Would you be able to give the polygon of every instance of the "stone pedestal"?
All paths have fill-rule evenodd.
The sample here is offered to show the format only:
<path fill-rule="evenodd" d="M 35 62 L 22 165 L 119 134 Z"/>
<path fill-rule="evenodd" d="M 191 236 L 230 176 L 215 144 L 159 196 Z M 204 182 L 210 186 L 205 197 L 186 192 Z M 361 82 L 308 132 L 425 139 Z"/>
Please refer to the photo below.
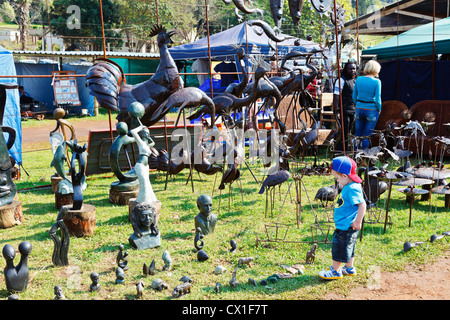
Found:
<path fill-rule="evenodd" d="M 66 226 L 68 231 L 71 236 L 81 237 L 86 236 L 90 236 L 94 234 L 95 226 L 95 219 L 96 211 L 95 206 L 88 204 L 83 204 L 80 210 L 72 210 L 72 205 L 66 205 L 60 209 L 64 211 L 63 216 L 63 220 Z"/>
<path fill-rule="evenodd" d="M 58 210 L 62 208 L 63 206 L 68 205 L 72 205 L 73 203 L 73 193 L 63 194 L 56 191 L 55 194 L 55 206 Z"/>
<path fill-rule="evenodd" d="M 12 204 L 1 206 L 0 209 L 0 228 L 4 229 L 12 227 L 21 224 L 24 220 L 22 207 L 21 202 L 17 200 L 13 200 Z"/>

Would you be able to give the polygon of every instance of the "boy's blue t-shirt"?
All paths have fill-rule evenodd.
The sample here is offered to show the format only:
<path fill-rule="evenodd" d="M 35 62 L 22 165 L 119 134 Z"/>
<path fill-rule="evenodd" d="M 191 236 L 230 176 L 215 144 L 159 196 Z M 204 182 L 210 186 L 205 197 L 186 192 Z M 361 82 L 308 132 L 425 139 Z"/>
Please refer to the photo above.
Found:
<path fill-rule="evenodd" d="M 334 213 L 334 217 L 335 227 L 340 230 L 348 230 L 353 222 L 357 218 L 358 204 L 359 204 L 365 201 L 364 198 L 362 188 L 360 183 L 353 182 L 346 185 L 342 190 L 337 199 L 335 208 Z"/>

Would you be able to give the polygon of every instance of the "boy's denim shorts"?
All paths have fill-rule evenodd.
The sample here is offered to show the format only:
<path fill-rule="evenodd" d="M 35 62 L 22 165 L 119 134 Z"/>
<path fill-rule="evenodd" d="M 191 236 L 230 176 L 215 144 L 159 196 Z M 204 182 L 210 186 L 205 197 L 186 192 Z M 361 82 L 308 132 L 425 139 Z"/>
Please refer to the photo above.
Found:
<path fill-rule="evenodd" d="M 350 262 L 350 259 L 354 257 L 355 253 L 355 249 L 356 241 L 358 236 L 359 230 L 353 230 L 351 227 L 347 230 L 343 230 L 335 229 L 332 239 L 332 259 L 335 261 L 346 263 Z"/>

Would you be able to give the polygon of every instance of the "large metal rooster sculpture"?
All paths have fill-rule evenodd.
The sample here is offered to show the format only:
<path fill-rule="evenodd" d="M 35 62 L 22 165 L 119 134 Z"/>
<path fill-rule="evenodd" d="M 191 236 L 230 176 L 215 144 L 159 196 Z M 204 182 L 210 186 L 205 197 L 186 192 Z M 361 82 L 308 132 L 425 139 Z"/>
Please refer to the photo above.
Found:
<path fill-rule="evenodd" d="M 151 121 L 153 112 L 171 95 L 182 88 L 181 81 L 177 67 L 169 52 L 167 45 L 172 42 L 171 38 L 175 33 L 175 31 L 168 31 L 160 25 L 156 25 L 152 29 L 150 37 L 157 35 L 157 43 L 159 48 L 160 58 L 160 62 L 157 69 L 152 77 L 146 81 L 135 85 L 126 84 L 125 77 L 122 69 L 115 63 L 108 59 L 101 59 L 88 69 L 86 76 L 87 80 L 86 84 L 90 90 L 90 94 L 96 97 L 101 107 L 113 111 L 121 111 L 116 119 L 129 123 L 128 106 L 137 101 L 143 104 L 145 108 L 145 115 L 140 119 L 143 125 L 150 126 L 156 122 Z"/>

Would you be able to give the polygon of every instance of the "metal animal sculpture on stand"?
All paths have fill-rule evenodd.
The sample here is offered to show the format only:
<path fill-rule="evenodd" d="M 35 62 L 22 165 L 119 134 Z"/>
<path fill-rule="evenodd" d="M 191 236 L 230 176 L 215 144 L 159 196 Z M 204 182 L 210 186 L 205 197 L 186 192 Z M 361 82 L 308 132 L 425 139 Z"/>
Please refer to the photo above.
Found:
<path fill-rule="evenodd" d="M 3 256 L 6 262 L 6 265 L 4 269 L 4 277 L 6 284 L 6 288 L 9 293 L 25 291 L 27 287 L 29 278 L 28 257 L 30 255 L 32 248 L 31 243 L 27 241 L 24 241 L 20 243 L 18 248 L 21 255 L 19 263 L 14 267 L 14 260 L 16 253 L 14 247 L 8 244 L 3 247 Z"/>
<path fill-rule="evenodd" d="M 161 119 L 169 112 L 174 108 L 178 108 L 178 115 L 174 125 L 176 129 L 177 127 L 181 113 L 184 108 L 195 108 L 204 105 L 212 111 L 212 118 L 210 119 L 215 119 L 215 108 L 213 100 L 203 91 L 195 87 L 186 87 L 170 95 L 154 112 L 150 120 L 151 123 L 155 123 Z M 214 122 L 211 121 L 211 127 L 214 127 Z"/>
<path fill-rule="evenodd" d="M 336 180 L 335 185 L 326 187 L 323 187 L 318 190 L 315 196 L 314 200 L 319 200 L 324 207 L 328 206 L 328 202 L 334 202 L 334 199 L 335 201 L 337 195 L 342 191 L 342 188 L 339 183 L 338 184 Z M 325 206 L 324 204 L 323 202 L 325 202 Z"/>
<path fill-rule="evenodd" d="M 235 14 L 239 21 L 240 22 L 241 22 L 243 18 L 239 13 L 239 11 L 245 14 L 249 15 L 255 13 L 259 15 L 261 20 L 262 19 L 263 13 L 264 11 L 258 8 L 251 9 L 246 6 L 245 2 L 249 2 L 251 5 L 251 1 L 245 0 L 221 0 L 227 5 L 233 2 L 236 7 L 235 10 Z"/>
<path fill-rule="evenodd" d="M 290 15 L 295 29 L 296 29 L 298 35 L 299 30 L 298 29 L 303 7 L 303 0 L 288 0 L 289 10 Z"/>
<path fill-rule="evenodd" d="M 89 68 L 86 74 L 87 84 L 90 90 L 90 94 L 96 97 L 101 107 L 113 111 L 119 111 L 118 120 L 130 123 L 128 111 L 129 106 L 134 102 L 141 102 L 145 109 L 145 113 L 141 119 L 142 124 L 149 126 L 153 124 L 151 120 L 154 110 L 172 94 L 182 88 L 182 84 L 176 64 L 169 52 L 167 45 L 171 43 L 171 38 L 175 33 L 175 31 L 168 31 L 160 25 L 153 27 L 149 37 L 157 35 L 157 43 L 159 48 L 160 62 L 153 76 L 147 81 L 134 85 L 125 84 L 125 76 L 121 67 L 111 60 L 105 59 L 96 59 L 99 61 Z"/>
<path fill-rule="evenodd" d="M 247 96 L 242 98 L 239 98 L 232 94 L 228 93 L 223 93 L 218 95 L 213 98 L 213 100 L 215 107 L 215 114 L 216 118 L 220 116 L 231 119 L 231 114 L 236 110 L 249 105 L 257 98 L 257 87 L 260 79 L 266 77 L 266 72 L 268 71 L 261 67 L 255 71 L 254 80 L 252 86 L 254 90 Z M 199 118 L 207 114 L 213 116 L 214 109 L 213 111 L 210 107 L 205 105 L 193 114 L 186 119 L 193 120 Z"/>
<path fill-rule="evenodd" d="M 270 0 L 270 8 L 273 20 L 275 24 L 275 26 L 279 29 L 281 28 L 282 22 L 283 12 L 283 8 L 284 0 Z"/>
<path fill-rule="evenodd" d="M 249 56 L 245 54 L 245 51 L 243 47 L 240 47 L 236 52 L 236 56 L 239 62 L 241 68 L 241 72 L 242 80 L 238 83 L 233 83 L 229 84 L 225 90 L 225 92 L 230 93 L 240 98 L 242 97 L 242 94 L 247 85 L 249 81 L 249 78 L 247 70 L 247 66 L 244 62 L 244 58 Z"/>
<path fill-rule="evenodd" d="M 287 35 L 281 34 L 279 34 L 279 30 L 275 27 L 276 28 L 273 28 L 266 22 L 262 20 L 250 20 L 246 23 L 250 26 L 255 27 L 260 27 L 269 39 L 277 43 L 290 39 L 294 39 L 295 37 Z M 259 33 L 258 31 L 257 34 Z"/>
<path fill-rule="evenodd" d="M 275 186 L 279 186 L 280 189 L 282 184 L 287 181 L 290 177 L 290 175 L 289 171 L 285 170 L 281 170 L 277 172 L 268 176 L 267 177 L 263 182 L 259 191 L 259 194 L 263 194 L 266 190 L 266 202 L 265 215 L 267 215 L 268 207 L 268 195 L 270 195 L 270 201 L 271 213 L 272 211 L 274 206 L 275 194 L 274 196 L 275 190 Z"/>

